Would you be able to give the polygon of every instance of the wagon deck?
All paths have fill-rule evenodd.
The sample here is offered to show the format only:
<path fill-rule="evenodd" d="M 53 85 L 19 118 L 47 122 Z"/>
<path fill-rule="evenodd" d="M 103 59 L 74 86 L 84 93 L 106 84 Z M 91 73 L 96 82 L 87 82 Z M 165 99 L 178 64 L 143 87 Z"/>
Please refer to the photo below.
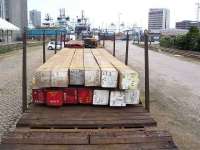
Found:
<path fill-rule="evenodd" d="M 177 149 L 170 134 L 165 131 L 152 130 L 151 127 L 156 127 L 156 122 L 144 108 L 142 105 L 131 106 L 124 108 L 117 108 L 86 106 L 69 106 L 57 108 L 50 108 L 42 106 L 31 105 L 30 109 L 22 116 L 17 125 L 17 129 L 2 140 L 2 145 L 0 145 L 0 149 L 9 150 L 25 150 L 29 149 L 36 150 L 98 150 L 113 150 L 111 149 L 120 150 L 149 149 Z"/>

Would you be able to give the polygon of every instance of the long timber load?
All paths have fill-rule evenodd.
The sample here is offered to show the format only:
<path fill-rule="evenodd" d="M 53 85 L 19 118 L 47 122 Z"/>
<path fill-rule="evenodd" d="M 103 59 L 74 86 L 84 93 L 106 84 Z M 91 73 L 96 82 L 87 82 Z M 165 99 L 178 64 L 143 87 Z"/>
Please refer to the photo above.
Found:
<path fill-rule="evenodd" d="M 117 88 L 118 84 L 120 89 L 126 90 L 130 90 L 137 89 L 138 81 L 139 83 L 138 73 L 115 58 L 111 55 L 104 49 L 77 49 L 79 50 L 71 49 L 64 49 L 56 55 L 49 59 L 48 62 L 43 65 L 37 70 L 35 75 L 34 82 L 36 87 L 68 87 L 68 84 L 73 85 L 97 86 L 108 88 Z M 68 78 L 68 70 L 70 75 Z M 119 84 L 118 81 L 118 74 L 119 76 Z"/>
<path fill-rule="evenodd" d="M 44 104 L 46 103 L 49 106 L 61 106 L 68 103 L 77 104 L 108 105 L 114 107 L 124 107 L 127 105 L 132 105 L 139 104 L 139 97 L 140 93 L 138 89 L 137 89 L 139 81 L 138 73 L 115 58 L 111 55 L 104 49 L 64 49 L 55 55 L 37 70 L 35 76 L 33 80 L 33 100 L 35 103 Z"/>

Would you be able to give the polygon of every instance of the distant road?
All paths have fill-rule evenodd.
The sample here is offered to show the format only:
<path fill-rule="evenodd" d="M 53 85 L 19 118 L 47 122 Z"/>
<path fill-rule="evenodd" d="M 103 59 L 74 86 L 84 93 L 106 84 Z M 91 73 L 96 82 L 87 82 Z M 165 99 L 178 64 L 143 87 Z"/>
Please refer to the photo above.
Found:
<path fill-rule="evenodd" d="M 159 129 L 160 128 L 169 130 L 172 134 L 177 144 L 179 145 L 180 149 L 191 150 L 196 150 L 200 148 L 200 62 L 196 61 L 191 61 L 188 59 L 183 58 L 179 58 L 165 54 L 152 51 L 149 51 L 150 61 L 150 81 L 151 111 L 152 115 L 158 122 Z M 129 65 L 140 73 L 141 84 L 140 87 L 142 92 L 144 92 L 144 50 L 134 45 L 130 44 L 129 57 Z M 124 62 L 125 46 L 125 42 L 119 41 L 116 44 L 116 56 Z M 112 51 L 112 42 L 106 41 L 106 48 Z"/>

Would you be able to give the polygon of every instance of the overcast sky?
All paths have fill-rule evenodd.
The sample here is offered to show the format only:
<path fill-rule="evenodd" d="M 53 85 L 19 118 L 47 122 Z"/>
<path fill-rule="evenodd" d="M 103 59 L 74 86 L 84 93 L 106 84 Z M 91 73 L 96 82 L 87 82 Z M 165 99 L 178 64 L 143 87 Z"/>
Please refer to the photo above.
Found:
<path fill-rule="evenodd" d="M 138 26 L 147 27 L 148 19 L 148 14 L 149 8 L 166 8 L 170 9 L 170 23 L 172 28 L 175 27 L 175 22 L 183 20 L 196 20 L 197 12 L 197 6 L 194 4 L 199 0 L 28 0 L 28 10 L 36 9 L 42 12 L 43 19 L 46 13 L 50 13 L 53 18 L 57 17 L 59 13 L 59 8 L 65 8 L 68 16 L 73 17 L 80 16 L 82 10 L 84 10 L 86 15 L 95 26 L 104 26 L 108 25 L 113 21 L 116 25 L 118 22 L 118 14 L 121 13 L 121 21 L 127 24 L 137 24 Z"/>

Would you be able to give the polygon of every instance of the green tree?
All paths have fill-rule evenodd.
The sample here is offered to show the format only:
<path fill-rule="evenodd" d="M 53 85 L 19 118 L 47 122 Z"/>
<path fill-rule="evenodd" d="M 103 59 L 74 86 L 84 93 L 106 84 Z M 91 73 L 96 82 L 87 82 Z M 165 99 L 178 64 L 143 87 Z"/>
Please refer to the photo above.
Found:
<path fill-rule="evenodd" d="M 187 49 L 186 39 L 186 35 L 180 35 L 176 37 L 175 42 L 175 48 L 180 49 L 184 49 L 182 50 Z"/>
<path fill-rule="evenodd" d="M 191 27 L 189 31 L 186 35 L 186 49 L 190 50 L 194 50 L 198 51 L 198 45 L 199 45 L 198 41 L 200 34 L 199 29 L 196 27 Z"/>

